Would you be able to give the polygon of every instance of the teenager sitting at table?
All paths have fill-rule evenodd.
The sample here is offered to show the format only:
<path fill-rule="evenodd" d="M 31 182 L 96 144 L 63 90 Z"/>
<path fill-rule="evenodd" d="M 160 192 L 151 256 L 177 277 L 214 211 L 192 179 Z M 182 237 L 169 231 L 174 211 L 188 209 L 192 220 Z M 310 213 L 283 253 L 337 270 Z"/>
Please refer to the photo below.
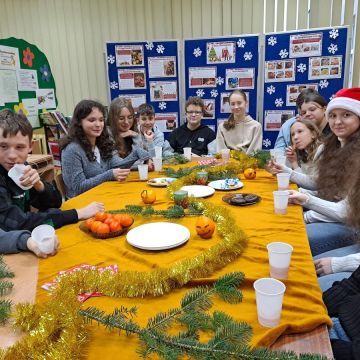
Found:
<path fill-rule="evenodd" d="M 136 115 L 131 103 L 131 102 L 123 98 L 116 98 L 111 102 L 109 110 L 108 118 L 110 130 L 115 143 L 115 148 L 120 158 L 124 159 L 131 154 L 130 153 L 136 149 L 139 149 L 136 142 L 139 142 L 140 135 L 138 131 L 138 127 L 136 119 Z M 149 171 L 154 169 L 153 163 L 149 155 L 147 159 L 145 159 L 149 166 Z M 132 170 L 136 170 L 138 164 L 144 163 L 143 159 L 133 163 Z"/>
<path fill-rule="evenodd" d="M 334 282 L 342 280 L 344 278 L 348 278 L 360 265 L 360 190 L 360 178 L 359 176 L 356 182 L 348 197 L 347 221 L 348 225 L 352 227 L 358 231 L 357 243 L 349 246 L 340 248 L 326 252 L 314 257 L 314 262 L 320 287 L 324 291 L 331 287 Z"/>
<path fill-rule="evenodd" d="M 162 147 L 162 156 L 169 156 L 173 154 L 173 150 L 167 140 L 164 140 L 164 135 L 162 131 L 160 131 L 155 123 L 155 112 L 153 107 L 149 104 L 146 103 L 139 106 L 138 111 L 138 121 L 139 135 L 133 138 L 135 146 L 139 147 L 149 152 L 150 156 L 153 157 L 155 156 L 155 147 L 158 146 Z"/>
<path fill-rule="evenodd" d="M 316 181 L 316 194 L 303 188 L 298 191 L 290 190 L 289 202 L 300 205 L 309 210 L 304 213 L 308 236 L 313 256 L 327 251 L 353 244 L 356 234 L 354 230 L 345 225 L 347 218 L 347 203 L 349 194 L 353 191 L 360 191 L 360 188 L 354 189 L 354 185 L 360 173 L 360 156 L 354 156 L 360 153 L 360 88 L 351 88 L 338 91 L 327 107 L 326 113 L 332 133 L 324 140 L 324 150 L 318 162 L 318 175 Z"/>
<path fill-rule="evenodd" d="M 308 189 L 315 188 L 315 179 L 317 175 L 317 162 L 323 150 L 323 145 L 320 139 L 321 134 L 315 124 L 311 121 L 307 119 L 298 118 L 291 127 L 291 145 L 286 150 L 287 163 L 292 167 L 276 163 L 276 160 L 271 160 L 269 164 L 266 168 L 270 173 L 274 174 L 285 172 L 290 174 L 290 180 L 300 186 Z"/>
<path fill-rule="evenodd" d="M 0 110 L 0 228 L 5 231 L 18 230 L 33 230 L 35 227 L 44 223 L 51 223 L 55 228 L 59 228 L 65 225 L 75 223 L 79 220 L 90 218 L 96 214 L 96 212 L 104 210 L 103 204 L 94 202 L 83 208 L 63 211 L 58 209 L 62 203 L 62 199 L 60 194 L 56 187 L 49 183 L 42 181 L 37 171 L 28 164 L 25 168 L 23 174 L 20 178 L 20 183 L 22 187 L 18 186 L 8 174 L 8 171 L 13 168 L 15 164 L 24 164 L 32 148 L 32 126 L 24 114 L 18 114 L 8 109 Z M 37 212 L 32 212 L 31 207 L 37 209 Z M 20 245 L 22 250 L 24 246 Z M 29 188 L 25 190 L 22 188 Z"/>
<path fill-rule="evenodd" d="M 297 98 L 296 103 L 296 107 L 300 118 L 304 118 L 309 120 L 315 123 L 323 137 L 326 137 L 331 131 L 327 120 L 325 114 L 327 103 L 324 97 L 323 97 L 314 89 L 309 88 L 302 91 Z M 298 117 L 297 116 L 288 120 L 282 125 L 275 143 L 274 149 L 281 149 L 286 150 L 291 144 L 291 127 Z"/>
<path fill-rule="evenodd" d="M 82 100 L 76 105 L 69 129 L 69 134 L 61 143 L 62 151 L 61 156 L 62 174 L 66 190 L 66 196 L 70 198 L 78 195 L 106 181 L 124 181 L 129 174 L 131 165 L 140 158 L 144 159 L 148 159 L 148 153 L 140 149 L 136 149 L 123 159 L 114 153 L 114 145 L 105 127 L 105 109 L 103 105 L 98 102 L 91 100 Z"/>
<path fill-rule="evenodd" d="M 229 97 L 231 112 L 229 119 L 220 124 L 217 129 L 216 142 L 217 152 L 219 152 L 223 149 L 227 149 L 240 150 L 250 155 L 262 148 L 262 129 L 261 124 L 253 119 L 250 115 L 246 115 L 246 109 L 248 102 L 246 95 L 242 90 L 234 90 Z"/>
<path fill-rule="evenodd" d="M 204 112 L 204 101 L 199 97 L 189 97 L 185 104 L 186 122 L 171 133 L 170 140 L 170 144 L 174 151 L 183 154 L 183 147 L 191 147 L 193 155 L 198 156 L 206 155 L 215 153 L 215 132 L 206 125 L 202 125 L 201 123 Z"/>

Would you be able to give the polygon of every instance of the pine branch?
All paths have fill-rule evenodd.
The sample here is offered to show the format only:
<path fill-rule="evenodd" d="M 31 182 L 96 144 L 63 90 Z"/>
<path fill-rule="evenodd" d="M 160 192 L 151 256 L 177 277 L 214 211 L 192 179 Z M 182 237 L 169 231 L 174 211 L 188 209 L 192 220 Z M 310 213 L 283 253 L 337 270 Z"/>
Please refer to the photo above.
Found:
<path fill-rule="evenodd" d="M 3 296 L 9 293 L 13 287 L 13 283 L 12 283 L 8 281 L 0 281 L 0 296 Z"/>
<path fill-rule="evenodd" d="M 11 311 L 12 302 L 9 300 L 0 300 L 0 323 L 3 323 L 9 318 Z"/>
<path fill-rule="evenodd" d="M 15 276 L 13 272 L 11 272 L 6 264 L 3 259 L 3 257 L 4 256 L 0 255 L 0 279 L 3 278 L 13 278 Z"/>

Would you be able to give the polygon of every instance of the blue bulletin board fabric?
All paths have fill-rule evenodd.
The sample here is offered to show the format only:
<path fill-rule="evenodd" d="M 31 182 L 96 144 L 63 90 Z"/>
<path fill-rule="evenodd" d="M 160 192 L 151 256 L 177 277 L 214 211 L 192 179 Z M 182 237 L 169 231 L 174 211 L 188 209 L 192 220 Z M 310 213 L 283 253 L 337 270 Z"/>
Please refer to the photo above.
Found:
<path fill-rule="evenodd" d="M 257 117 L 257 90 L 259 55 L 259 35 L 239 35 L 228 37 L 219 37 L 196 39 L 188 39 L 184 40 L 184 55 L 185 87 L 186 99 L 190 96 L 198 96 L 204 99 L 206 112 L 202 123 L 208 125 L 216 131 L 218 123 L 228 118 L 230 114 L 230 107 L 228 103 L 228 97 L 231 92 L 236 89 L 243 89 L 248 96 L 249 104 L 248 112 L 255 120 Z"/>
<path fill-rule="evenodd" d="M 180 100 L 179 87 L 178 43 L 175 39 L 162 41 L 106 42 L 107 83 L 109 96 L 110 101 L 120 96 L 131 99 L 135 112 L 140 104 L 145 102 L 150 104 L 154 107 L 156 115 L 156 123 L 161 131 L 165 132 L 170 132 L 175 128 L 179 126 L 179 116 L 180 112 L 179 104 Z"/>
<path fill-rule="evenodd" d="M 347 41 L 347 27 L 336 27 L 280 33 L 265 34 L 265 48 L 263 108 L 263 148 L 268 149 L 273 148 L 278 134 L 279 124 L 278 119 L 282 116 L 282 122 L 291 115 L 290 110 L 295 116 L 296 112 L 295 101 L 299 90 L 309 86 L 314 86 L 327 101 L 340 89 L 344 87 L 344 73 L 346 61 Z M 273 122 L 268 121 L 272 116 Z"/>

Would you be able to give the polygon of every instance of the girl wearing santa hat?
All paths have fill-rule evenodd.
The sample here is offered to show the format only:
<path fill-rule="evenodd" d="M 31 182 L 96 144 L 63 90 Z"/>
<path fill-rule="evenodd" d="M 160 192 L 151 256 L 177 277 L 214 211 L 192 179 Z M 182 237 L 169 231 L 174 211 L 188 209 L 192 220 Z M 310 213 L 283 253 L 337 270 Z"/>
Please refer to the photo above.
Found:
<path fill-rule="evenodd" d="M 324 150 L 318 162 L 318 176 L 316 180 L 316 186 L 317 192 L 302 189 L 298 191 L 290 190 L 289 203 L 301 205 L 308 210 L 304 214 L 311 249 L 314 256 L 327 251 L 353 244 L 357 234 L 355 230 L 347 225 L 351 211 L 348 205 L 348 196 L 359 196 L 360 188 L 355 188 L 355 184 L 358 179 L 360 172 L 360 88 L 352 88 L 339 90 L 329 103 L 326 110 L 326 115 L 333 134 L 327 137 L 324 142 Z"/>

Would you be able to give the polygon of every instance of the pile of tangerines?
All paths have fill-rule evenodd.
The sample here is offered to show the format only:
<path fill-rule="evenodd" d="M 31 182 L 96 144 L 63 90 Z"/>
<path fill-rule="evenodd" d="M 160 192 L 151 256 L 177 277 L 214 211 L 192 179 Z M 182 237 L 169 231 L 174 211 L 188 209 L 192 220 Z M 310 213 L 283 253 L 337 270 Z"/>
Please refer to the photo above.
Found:
<path fill-rule="evenodd" d="M 107 234 L 117 232 L 115 233 L 121 232 L 124 228 L 128 228 L 133 224 L 134 220 L 130 215 L 126 214 L 112 214 L 104 212 L 98 212 L 94 217 L 89 219 L 85 221 L 85 225 L 87 229 L 93 233 L 98 234 Z"/>

